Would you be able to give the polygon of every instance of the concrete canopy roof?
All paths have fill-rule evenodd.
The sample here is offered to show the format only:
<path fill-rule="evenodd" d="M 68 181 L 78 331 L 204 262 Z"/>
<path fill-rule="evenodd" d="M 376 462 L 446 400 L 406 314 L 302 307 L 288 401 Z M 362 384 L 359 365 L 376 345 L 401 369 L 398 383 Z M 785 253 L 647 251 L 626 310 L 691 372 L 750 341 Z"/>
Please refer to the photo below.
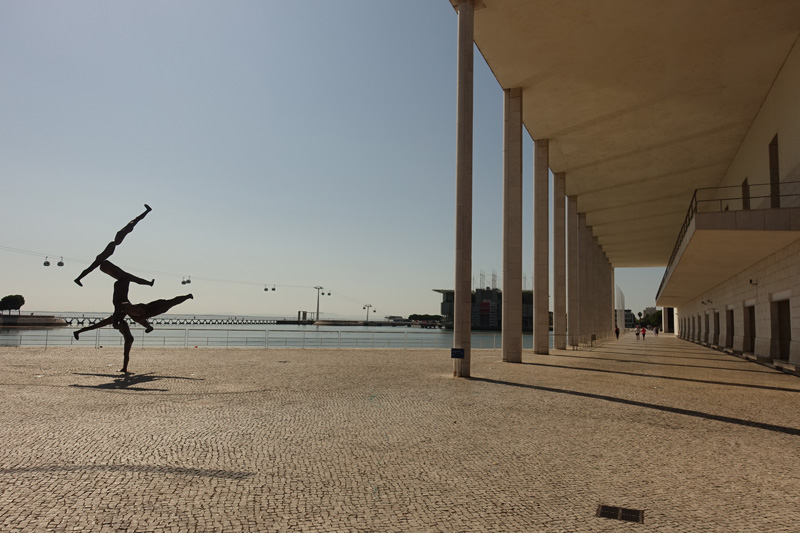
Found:
<path fill-rule="evenodd" d="M 566 173 L 567 194 L 578 196 L 578 211 L 584 212 L 613 267 L 666 266 L 695 188 L 718 186 L 800 32 L 800 0 L 621 0 L 595 1 L 534 0 L 479 0 L 475 13 L 475 42 L 503 88 L 523 88 L 523 121 L 532 139 L 549 139 L 550 169 Z"/>

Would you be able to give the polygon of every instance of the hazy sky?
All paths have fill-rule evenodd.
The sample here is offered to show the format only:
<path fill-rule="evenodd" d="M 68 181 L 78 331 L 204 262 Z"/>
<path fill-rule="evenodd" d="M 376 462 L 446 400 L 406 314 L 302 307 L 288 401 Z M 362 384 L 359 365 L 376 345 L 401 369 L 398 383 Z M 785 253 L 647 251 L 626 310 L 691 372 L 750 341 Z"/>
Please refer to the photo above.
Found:
<path fill-rule="evenodd" d="M 85 278 L 83 289 L 72 282 L 125 224 L 149 204 L 153 210 L 113 253 L 112 262 L 139 276 L 156 279 L 155 287 L 131 286 L 131 301 L 146 301 L 192 292 L 196 298 L 173 310 L 180 313 L 291 316 L 316 307 L 317 284 L 332 292 L 320 300 L 323 316 L 362 317 L 364 304 L 372 304 L 376 317 L 439 312 L 440 296 L 431 289 L 453 287 L 454 271 L 456 87 L 456 14 L 446 0 L 306 2 L 248 1 L 0 1 L 0 265 L 0 295 L 21 294 L 27 299 L 23 311 L 111 311 L 112 279 L 97 270 Z M 502 91 L 481 58 L 476 53 L 473 265 L 476 286 L 483 269 L 489 286 L 493 270 L 501 284 Z M 652 304 L 664 269 L 617 269 L 617 282 L 634 312 Z M 525 134 L 525 261 L 529 289 L 532 266 L 532 142 Z M 53 266 L 41 265 L 47 254 Z"/>

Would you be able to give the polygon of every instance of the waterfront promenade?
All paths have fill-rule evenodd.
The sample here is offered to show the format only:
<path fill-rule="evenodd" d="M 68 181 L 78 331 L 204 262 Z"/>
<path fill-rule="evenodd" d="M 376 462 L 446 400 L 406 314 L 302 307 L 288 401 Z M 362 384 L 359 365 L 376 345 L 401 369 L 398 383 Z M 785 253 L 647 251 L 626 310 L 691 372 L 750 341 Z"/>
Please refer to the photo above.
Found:
<path fill-rule="evenodd" d="M 0 348 L 0 531 L 496 531 L 500 532 L 701 531 L 796 531 L 800 520 L 800 378 L 664 335 L 637 342 L 631 334 L 586 351 L 555 351 L 546 356 L 524 352 L 522 364 L 501 364 L 499 350 L 473 350 L 473 379 L 454 379 L 448 350 L 393 350 L 133 349 L 130 368 L 137 373 L 124 378 L 116 372 L 122 361 L 120 348 Z M 643 525 L 596 517 L 598 504 L 645 510 Z"/>

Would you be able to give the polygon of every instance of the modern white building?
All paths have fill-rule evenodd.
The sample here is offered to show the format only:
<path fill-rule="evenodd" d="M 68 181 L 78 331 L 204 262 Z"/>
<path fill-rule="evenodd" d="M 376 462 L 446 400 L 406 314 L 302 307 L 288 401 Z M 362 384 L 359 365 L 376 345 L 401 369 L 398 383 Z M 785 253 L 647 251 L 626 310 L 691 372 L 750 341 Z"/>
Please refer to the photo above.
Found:
<path fill-rule="evenodd" d="M 503 317 L 519 316 L 522 278 L 521 201 L 523 131 L 534 139 L 534 351 L 548 353 L 548 297 L 553 299 L 555 339 L 610 334 L 614 321 L 614 268 L 665 266 L 656 302 L 682 338 L 770 360 L 784 366 L 800 365 L 800 45 L 800 2 L 796 0 L 748 0 L 569 2 L 550 0 L 451 0 L 458 23 L 458 57 L 456 199 L 455 347 L 464 349 L 465 358 L 455 360 L 454 375 L 469 376 L 472 191 L 472 67 L 475 48 L 482 54 L 505 93 L 504 134 Z M 503 321 L 503 361 L 521 360 L 521 326 L 512 320 Z M 552 196 L 554 214 L 554 293 L 549 295 L 548 200 Z M 648 219 L 648 231 L 644 236 L 628 221 Z M 555 173 L 554 190 L 548 190 L 548 171 Z"/>

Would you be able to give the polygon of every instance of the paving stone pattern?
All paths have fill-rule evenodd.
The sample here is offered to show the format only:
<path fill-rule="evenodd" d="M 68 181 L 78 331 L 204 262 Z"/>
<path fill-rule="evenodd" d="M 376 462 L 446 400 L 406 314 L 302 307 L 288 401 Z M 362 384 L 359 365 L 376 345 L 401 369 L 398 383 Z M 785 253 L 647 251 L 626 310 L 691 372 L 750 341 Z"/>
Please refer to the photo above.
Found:
<path fill-rule="evenodd" d="M 614 531 L 798 531 L 800 520 L 800 379 L 665 335 L 641 341 L 626 335 L 588 351 L 557 351 L 548 356 L 525 353 L 522 364 L 501 363 L 499 350 L 473 351 L 473 379 L 454 379 L 448 350 L 381 350 L 134 349 L 130 367 L 136 374 L 120 376 L 121 349 L 0 348 L 0 531 L 175 531 L 458 531 L 591 532 Z M 645 510 L 645 524 L 628 523 L 594 516 L 599 504 Z"/>

